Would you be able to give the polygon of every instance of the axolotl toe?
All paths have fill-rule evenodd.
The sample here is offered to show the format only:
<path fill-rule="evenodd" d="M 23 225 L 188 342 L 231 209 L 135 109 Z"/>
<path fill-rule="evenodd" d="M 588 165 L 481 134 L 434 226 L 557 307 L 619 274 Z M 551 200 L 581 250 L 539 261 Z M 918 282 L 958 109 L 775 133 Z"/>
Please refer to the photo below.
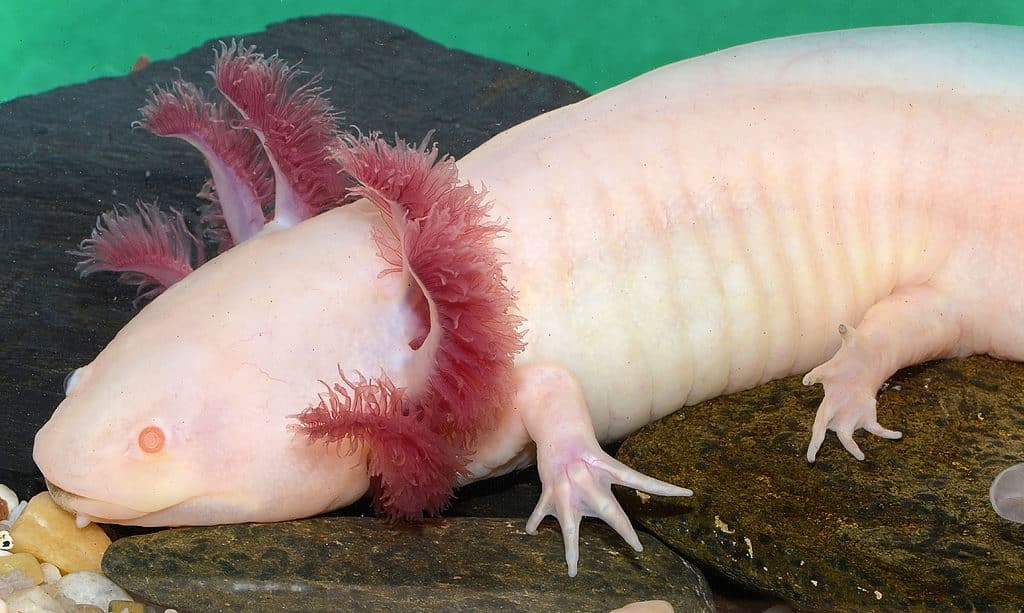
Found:
<path fill-rule="evenodd" d="M 155 525 L 279 520 L 313 515 L 351 502 L 372 491 L 379 510 L 397 518 L 441 511 L 454 487 L 537 463 L 544 489 L 527 530 L 551 514 L 561 523 L 570 573 L 577 571 L 577 528 L 582 515 L 600 516 L 639 549 L 634 529 L 609 491 L 613 482 L 670 497 L 690 491 L 644 476 L 610 457 L 600 448 L 685 405 L 799 372 L 825 388 L 806 454 L 812 462 L 830 429 L 857 460 L 864 457 L 852 435 L 861 429 L 892 440 L 902 435 L 878 422 L 876 390 L 896 369 L 926 360 L 982 353 L 1024 359 L 1024 300 L 1021 295 L 1024 233 L 1024 28 L 961 24 L 855 30 L 771 40 L 674 64 L 506 131 L 456 162 L 427 147 L 338 132 L 316 85 L 300 83 L 282 62 L 236 46 L 222 49 L 213 75 L 230 106 L 219 106 L 185 84 L 154 92 L 142 127 L 194 143 L 212 168 L 211 207 L 205 218 L 224 252 L 201 266 L 184 222 L 147 208 L 106 217 L 82 249 L 84 271 L 115 270 L 159 293 L 97 357 L 70 378 L 66 398 L 36 437 L 35 458 L 60 503 L 88 520 Z"/>

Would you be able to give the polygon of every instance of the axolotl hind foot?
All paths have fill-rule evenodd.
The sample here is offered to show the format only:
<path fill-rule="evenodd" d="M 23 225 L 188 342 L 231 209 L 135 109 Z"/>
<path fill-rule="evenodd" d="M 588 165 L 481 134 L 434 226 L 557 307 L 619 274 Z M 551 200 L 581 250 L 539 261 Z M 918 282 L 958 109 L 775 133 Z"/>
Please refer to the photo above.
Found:
<path fill-rule="evenodd" d="M 814 462 L 827 432 L 834 431 L 845 449 L 859 461 L 866 457 L 852 437 L 859 428 L 886 439 L 896 440 L 902 437 L 901 432 L 888 429 L 880 425 L 877 419 L 877 406 L 876 393 L 878 388 L 877 375 L 871 367 L 872 356 L 864 352 L 860 346 L 857 330 L 844 324 L 839 326 L 839 333 L 842 338 L 842 346 L 833 358 L 808 373 L 803 379 L 804 386 L 822 383 L 825 389 L 825 395 L 817 412 L 812 429 L 812 436 L 807 452 L 807 462 Z"/>
<path fill-rule="evenodd" d="M 823 384 L 825 395 L 816 415 L 807 454 L 808 461 L 813 463 L 828 430 L 835 431 L 844 448 L 860 461 L 866 457 L 853 439 L 853 433 L 860 428 L 886 439 L 895 440 L 903 437 L 901 432 L 885 428 L 877 420 L 876 395 L 883 382 L 900 368 L 939 357 L 952 357 L 960 352 L 959 343 L 962 328 L 958 310 L 947 293 L 929 285 L 923 284 L 895 290 L 868 309 L 859 327 L 839 326 L 842 345 L 832 358 L 808 373 L 803 380 L 804 385 Z"/>

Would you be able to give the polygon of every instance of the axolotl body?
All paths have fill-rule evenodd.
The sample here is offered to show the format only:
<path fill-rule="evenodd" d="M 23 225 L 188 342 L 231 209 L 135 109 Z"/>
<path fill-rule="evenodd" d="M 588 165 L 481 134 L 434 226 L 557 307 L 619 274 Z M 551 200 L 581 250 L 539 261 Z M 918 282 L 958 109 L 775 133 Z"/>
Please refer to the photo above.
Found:
<path fill-rule="evenodd" d="M 1024 178 L 1024 29 L 966 24 L 866 29 L 759 42 L 671 65 L 503 132 L 457 162 L 439 159 L 425 146 L 387 145 L 374 137 L 348 136 L 333 154 L 348 178 L 346 203 L 294 223 L 280 159 L 272 162 L 280 209 L 274 220 L 175 283 L 139 313 L 91 363 L 74 372 L 65 399 L 36 438 L 35 457 L 57 500 L 85 520 L 150 525 L 287 520 L 345 506 L 375 489 L 381 508 L 401 516 L 440 510 L 452 487 L 537 463 L 544 490 L 527 530 L 551 513 L 562 524 L 570 573 L 577 569 L 577 528 L 582 514 L 601 517 L 638 548 L 637 537 L 609 489 L 616 482 L 662 496 L 688 495 L 688 490 L 641 475 L 610 457 L 600 448 L 681 407 L 798 372 L 825 387 L 807 454 L 812 462 L 829 429 L 858 460 L 864 457 L 852 436 L 858 428 L 892 440 L 901 436 L 877 421 L 875 392 L 893 371 L 925 360 L 981 353 L 1024 360 Z"/>

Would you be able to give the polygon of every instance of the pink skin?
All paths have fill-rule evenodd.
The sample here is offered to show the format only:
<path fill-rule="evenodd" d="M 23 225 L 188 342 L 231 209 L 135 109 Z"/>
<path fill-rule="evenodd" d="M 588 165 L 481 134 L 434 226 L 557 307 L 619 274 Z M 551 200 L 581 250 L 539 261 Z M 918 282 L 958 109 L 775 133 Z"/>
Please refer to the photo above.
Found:
<path fill-rule="evenodd" d="M 466 258 L 413 258 L 409 242 L 432 203 L 418 200 L 433 183 L 389 191 L 397 178 L 451 176 L 441 167 L 419 173 L 383 149 L 360 158 L 360 144 L 350 140 L 335 158 L 363 198 L 285 229 L 273 228 L 204 265 L 145 308 L 102 353 L 37 438 L 36 460 L 49 480 L 75 493 L 146 511 L 170 524 L 304 516 L 316 507 L 363 495 L 371 472 L 401 480 L 400 460 L 420 449 L 406 434 L 405 407 L 444 452 L 471 451 L 450 484 L 492 477 L 537 461 L 544 490 L 527 530 L 551 514 L 562 524 L 569 574 L 577 572 L 579 519 L 586 514 L 606 520 L 635 548 L 640 543 L 609 489 L 616 482 L 659 495 L 688 495 L 688 490 L 651 479 L 615 461 L 599 448 L 684 405 L 799 372 L 826 387 L 807 453 L 812 462 L 830 429 L 854 457 L 864 458 L 852 436 L 859 428 L 890 439 L 900 435 L 878 423 L 874 394 L 896 369 L 926 359 L 982 353 L 1024 359 L 1024 303 L 1016 293 L 1022 273 L 1024 128 L 1018 120 L 1024 107 L 1024 34 L 1014 27 L 943 25 L 863 30 L 766 41 L 666 67 L 584 101 L 546 114 L 497 136 L 457 163 L 460 178 L 486 191 L 487 214 L 463 227 L 469 232 L 500 220 L 506 229 L 477 245 L 503 263 L 491 292 L 515 307 L 486 310 L 486 299 L 464 310 L 417 272 L 426 264 L 467 274 Z M 438 368 L 462 329 L 454 323 L 474 314 L 496 318 L 501 334 L 464 335 L 468 346 L 485 352 L 517 322 L 523 349 L 507 343 L 486 376 L 458 389 L 476 390 L 468 403 L 423 402 L 442 382 L 473 374 L 473 368 Z M 156 420 L 182 445 L 159 469 L 124 459 L 141 427 Z M 353 383 L 356 372 L 404 391 L 370 390 L 380 406 L 348 416 L 341 383 L 335 400 L 317 381 L 338 381 L 338 365 Z M 288 425 L 301 408 L 298 430 L 353 454 L 318 456 Z M 397 449 L 361 433 L 377 418 Z M 257 470 L 279 490 L 267 495 L 252 480 Z M 383 450 L 398 455 L 392 466 L 370 468 Z M 81 441 L 73 461 L 64 455 L 76 427 Z M 438 255 L 458 246 L 449 237 L 430 244 Z M 455 210 L 472 211 L 479 200 L 467 194 Z M 178 513 L 164 510 L 174 499 L 190 500 Z M 385 499 L 408 484 L 384 484 Z M 382 172 L 360 171 L 359 158 Z"/>

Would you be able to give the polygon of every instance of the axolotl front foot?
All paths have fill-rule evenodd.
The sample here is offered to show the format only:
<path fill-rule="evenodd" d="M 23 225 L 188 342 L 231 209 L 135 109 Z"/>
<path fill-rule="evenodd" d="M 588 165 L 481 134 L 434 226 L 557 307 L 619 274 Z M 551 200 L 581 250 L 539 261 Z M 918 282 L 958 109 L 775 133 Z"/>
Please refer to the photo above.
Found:
<path fill-rule="evenodd" d="M 651 494 L 665 496 L 690 496 L 692 491 L 647 476 L 617 461 L 602 450 L 597 440 L 582 388 L 572 373 L 559 366 L 541 365 L 518 369 L 515 406 L 531 439 L 536 443 L 538 469 L 542 483 L 542 495 L 526 524 L 526 532 L 535 534 L 542 520 L 549 515 L 557 519 L 561 527 L 569 577 L 577 574 L 579 554 L 579 528 L 582 517 L 587 516 L 599 518 L 611 526 L 635 551 L 643 551 L 639 539 L 628 518 L 611 491 L 611 484 L 619 484 Z"/>

